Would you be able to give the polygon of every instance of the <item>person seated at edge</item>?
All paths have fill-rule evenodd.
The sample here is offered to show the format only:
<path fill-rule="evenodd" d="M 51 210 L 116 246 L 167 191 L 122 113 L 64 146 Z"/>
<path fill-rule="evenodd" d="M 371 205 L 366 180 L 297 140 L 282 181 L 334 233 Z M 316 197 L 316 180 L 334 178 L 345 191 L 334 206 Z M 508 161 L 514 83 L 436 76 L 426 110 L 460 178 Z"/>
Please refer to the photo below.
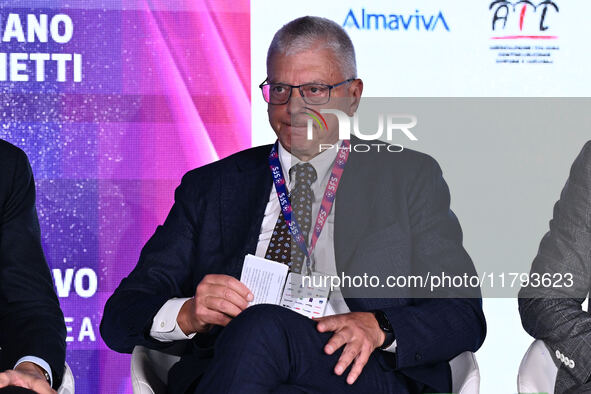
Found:
<path fill-rule="evenodd" d="M 537 255 L 532 263 L 530 285 L 522 287 L 519 294 L 519 310 L 524 329 L 535 338 L 543 340 L 560 367 L 556 376 L 555 389 L 556 394 L 591 392 L 591 314 L 581 308 L 591 289 L 591 199 L 591 140 L 585 145 L 573 164 L 567 181 L 561 193 L 559 201 L 555 205 L 549 231 L 542 238 Z M 537 284 L 534 277 L 540 279 Z"/>
<path fill-rule="evenodd" d="M 54 290 L 51 277 L 41 245 L 39 224 L 35 204 L 35 186 L 29 162 L 23 151 L 5 141 L 0 140 L 0 372 L 0 390 L 2 394 L 35 392 L 43 394 L 55 392 L 52 387 L 57 389 L 61 383 L 64 371 L 66 343 L 66 331 L 63 314 Z"/>
<path fill-rule="evenodd" d="M 462 245 L 461 227 L 449 207 L 450 194 L 435 159 L 415 151 L 359 153 L 346 148 L 359 139 L 339 141 L 337 117 L 326 116 L 327 130 L 316 130 L 308 140 L 306 126 L 307 113 L 334 104 L 350 116 L 356 111 L 364 85 L 357 77 L 354 48 L 348 34 L 337 24 L 327 19 L 307 16 L 290 21 L 275 34 L 267 54 L 267 80 L 260 86 L 268 106 L 269 121 L 278 138 L 277 144 L 252 148 L 187 173 L 175 193 L 175 202 L 167 219 L 143 248 L 137 267 L 121 283 L 106 304 L 100 330 L 109 348 L 129 354 L 137 344 L 159 350 L 173 341 L 191 339 L 187 352 L 169 372 L 169 391 L 174 393 L 349 392 L 450 392 L 451 386 L 450 359 L 465 351 L 476 351 L 484 340 L 486 328 L 479 288 L 474 297 L 436 298 L 364 297 L 359 291 L 353 298 L 344 291 L 332 291 L 325 318 L 310 319 L 281 306 L 264 304 L 247 307 L 254 295 L 238 280 L 246 253 L 289 264 L 292 272 L 302 272 L 312 260 L 316 271 L 333 275 L 346 269 L 346 274 L 406 275 L 418 266 L 454 267 L 461 272 L 476 273 L 471 260 Z M 321 205 L 331 204 L 325 193 L 331 173 L 338 178 L 342 163 L 346 161 L 333 208 L 324 209 L 328 216 L 319 235 L 311 229 Z M 302 238 L 293 237 L 294 251 L 282 250 L 278 242 L 293 241 L 284 217 L 292 208 L 307 244 L 317 240 L 308 260 Z M 271 170 L 277 167 L 290 191 L 290 200 L 278 201 Z M 343 149 L 327 149 L 320 153 L 319 146 L 342 144 Z"/>

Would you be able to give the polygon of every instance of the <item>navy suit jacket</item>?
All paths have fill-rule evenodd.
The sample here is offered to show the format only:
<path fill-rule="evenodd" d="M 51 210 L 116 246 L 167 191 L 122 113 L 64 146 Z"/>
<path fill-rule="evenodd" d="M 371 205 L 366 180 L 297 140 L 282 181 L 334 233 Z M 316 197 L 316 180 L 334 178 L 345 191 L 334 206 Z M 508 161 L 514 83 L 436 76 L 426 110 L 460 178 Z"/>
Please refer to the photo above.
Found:
<path fill-rule="evenodd" d="M 240 277 L 244 255 L 255 252 L 262 221 L 272 186 L 268 157 L 271 145 L 249 149 L 187 173 L 175 194 L 175 203 L 168 217 L 145 246 L 135 269 L 121 284 L 106 304 L 101 329 L 103 339 L 113 350 L 130 353 L 137 344 L 157 349 L 168 346 L 151 338 L 149 333 L 153 317 L 169 298 L 193 296 L 197 285 L 206 274 L 219 273 Z M 462 244 L 462 234 L 458 221 L 449 208 L 449 192 L 437 162 L 429 156 L 411 150 L 395 153 L 384 150 L 368 153 L 351 152 L 335 200 L 335 254 L 338 272 L 350 275 L 377 275 L 384 280 L 387 275 L 408 275 L 439 271 L 474 274 L 474 267 Z M 380 359 L 387 368 L 392 368 L 439 391 L 450 391 L 449 360 L 465 350 L 476 351 L 484 340 L 486 329 L 479 289 L 464 294 L 462 298 L 431 298 L 415 297 L 411 289 L 341 289 L 351 311 L 384 310 L 394 329 L 398 345 L 396 353 L 383 353 Z M 197 335 L 193 341 L 192 357 L 202 360 L 203 370 L 212 354 L 211 346 L 220 330 L 216 329 L 209 335 Z M 202 371 L 193 369 L 191 373 L 197 375 Z M 352 138 L 352 145 L 359 141 Z"/>
<path fill-rule="evenodd" d="M 41 247 L 39 226 L 35 204 L 35 187 L 29 162 L 24 152 L 0 139 L 0 349 L 0 371 L 13 368 L 16 362 L 23 356 L 36 356 L 46 361 L 52 369 L 54 389 L 60 386 L 64 369 L 66 347 L 65 342 L 66 332 L 64 318 L 54 291 L 51 276 Z"/>

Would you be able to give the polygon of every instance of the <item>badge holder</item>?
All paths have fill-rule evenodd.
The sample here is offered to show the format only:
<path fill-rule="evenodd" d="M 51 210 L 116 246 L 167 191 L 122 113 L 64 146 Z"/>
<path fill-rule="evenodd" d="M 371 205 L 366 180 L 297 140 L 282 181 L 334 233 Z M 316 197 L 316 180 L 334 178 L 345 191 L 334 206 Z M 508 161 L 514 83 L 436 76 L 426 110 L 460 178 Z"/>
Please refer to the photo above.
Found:
<path fill-rule="evenodd" d="M 326 282 L 327 275 L 316 272 L 309 276 L 304 276 L 298 273 L 290 272 L 288 276 L 280 303 L 280 305 L 310 318 L 316 318 L 324 316 L 328 300 L 330 289 Z M 317 286 L 323 284 L 327 286 Z"/>

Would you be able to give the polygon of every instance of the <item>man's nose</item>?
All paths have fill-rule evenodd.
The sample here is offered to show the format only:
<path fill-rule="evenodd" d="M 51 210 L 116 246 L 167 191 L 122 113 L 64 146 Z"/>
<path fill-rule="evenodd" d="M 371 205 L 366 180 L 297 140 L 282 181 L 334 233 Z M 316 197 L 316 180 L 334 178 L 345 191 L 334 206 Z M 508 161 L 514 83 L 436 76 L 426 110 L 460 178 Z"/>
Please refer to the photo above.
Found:
<path fill-rule="evenodd" d="M 290 114 L 296 114 L 302 112 L 306 104 L 305 103 L 299 89 L 297 88 L 292 88 L 291 96 L 287 104 L 287 112 Z"/>

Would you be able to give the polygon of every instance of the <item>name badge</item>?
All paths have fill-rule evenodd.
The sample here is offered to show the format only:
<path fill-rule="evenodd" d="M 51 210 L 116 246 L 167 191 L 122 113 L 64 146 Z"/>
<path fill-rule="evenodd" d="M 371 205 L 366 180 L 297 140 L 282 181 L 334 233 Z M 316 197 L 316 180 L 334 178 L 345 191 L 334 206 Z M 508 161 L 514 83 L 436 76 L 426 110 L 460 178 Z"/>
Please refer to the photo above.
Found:
<path fill-rule="evenodd" d="M 310 275 L 303 275 L 291 272 L 288 276 L 283 292 L 280 305 L 310 318 L 316 318 L 324 316 L 329 296 L 330 290 L 328 286 L 320 287 L 314 285 L 324 282 L 319 278 L 314 281 L 314 277 L 325 277 L 325 274 L 314 272 Z"/>

